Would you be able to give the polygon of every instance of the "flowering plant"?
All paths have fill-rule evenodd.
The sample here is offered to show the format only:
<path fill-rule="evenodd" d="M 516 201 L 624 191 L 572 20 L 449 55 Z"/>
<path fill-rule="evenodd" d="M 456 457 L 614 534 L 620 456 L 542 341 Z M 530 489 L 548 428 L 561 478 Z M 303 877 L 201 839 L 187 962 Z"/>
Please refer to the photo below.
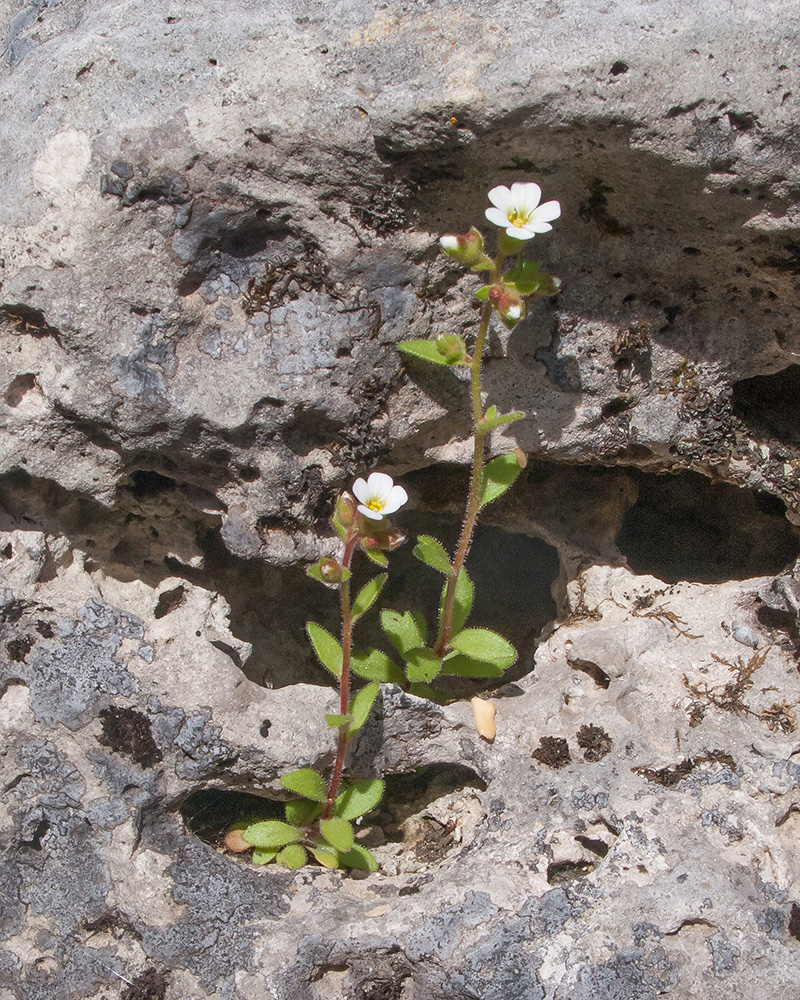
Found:
<path fill-rule="evenodd" d="M 241 833 L 244 844 L 254 846 L 253 862 L 260 865 L 274 860 L 292 869 L 306 865 L 309 852 L 321 866 L 377 870 L 376 858 L 356 840 L 352 823 L 379 804 L 385 786 L 379 778 L 342 784 L 346 747 L 367 720 L 382 682 L 395 682 L 415 694 L 440 700 L 448 696 L 431 685 L 441 675 L 496 679 L 515 662 L 518 654 L 510 642 L 490 629 L 465 627 L 472 609 L 475 588 L 464 566 L 480 510 L 508 490 L 521 470 L 521 460 L 514 451 L 485 461 L 486 440 L 491 430 L 523 418 L 522 412 L 499 413 L 495 404 L 484 408 L 481 384 L 483 350 L 493 312 L 510 329 L 523 319 L 533 299 L 559 291 L 559 279 L 540 271 L 536 262 L 521 260 L 503 274 L 506 258 L 518 256 L 529 240 L 552 229 L 550 223 L 560 216 L 560 204 L 554 200 L 540 205 L 541 189 L 534 183 L 514 183 L 510 189 L 501 185 L 490 190 L 486 218 L 501 229 L 497 257 L 488 257 L 481 232 L 473 227 L 467 234 L 443 236 L 439 243 L 444 254 L 472 271 L 490 271 L 490 281 L 474 293 L 485 306 L 472 350 L 460 334 L 446 333 L 433 340 L 410 340 L 399 343 L 399 351 L 434 364 L 466 368 L 470 376 L 474 443 L 471 476 L 461 534 L 452 556 L 435 537 L 420 534 L 412 554 L 444 578 L 435 636 L 428 641 L 425 616 L 416 611 L 381 610 L 381 625 L 403 666 L 381 650 L 355 651 L 352 642 L 354 623 L 376 603 L 389 574 L 378 573 L 350 599 L 351 558 L 357 550 L 384 569 L 388 566 L 387 553 L 402 544 L 406 537 L 386 519 L 408 502 L 407 492 L 382 471 L 355 480 L 351 492 L 340 495 L 331 522 L 342 544 L 340 559 L 322 558 L 306 572 L 317 581 L 339 589 L 341 612 L 341 642 L 320 625 L 310 621 L 305 628 L 317 657 L 339 683 L 339 712 L 324 716 L 328 726 L 337 733 L 335 762 L 329 779 L 311 768 L 302 768 L 281 777 L 283 787 L 298 797 L 285 804 L 285 821 L 270 819 L 250 823 Z M 491 740 L 495 728 L 479 722 L 479 732 Z M 367 683 L 351 695 L 352 675 Z"/>

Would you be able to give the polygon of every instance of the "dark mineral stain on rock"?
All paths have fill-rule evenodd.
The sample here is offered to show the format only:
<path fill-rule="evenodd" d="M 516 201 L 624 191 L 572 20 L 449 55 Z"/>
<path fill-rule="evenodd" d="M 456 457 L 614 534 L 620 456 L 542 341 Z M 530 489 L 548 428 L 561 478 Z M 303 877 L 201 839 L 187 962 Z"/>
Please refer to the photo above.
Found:
<path fill-rule="evenodd" d="M 579 746 L 584 752 L 584 759 L 589 762 L 599 761 L 611 751 L 613 744 L 611 737 L 600 727 L 592 725 L 582 725 L 577 732 L 577 741 Z"/>
<path fill-rule="evenodd" d="M 6 645 L 7 654 L 12 661 L 17 662 L 23 662 L 27 656 L 35 642 L 34 638 L 28 634 L 10 641 Z"/>
<path fill-rule="evenodd" d="M 540 738 L 540 745 L 532 754 L 533 758 L 545 765 L 555 769 L 559 769 L 567 765 L 571 760 L 567 740 L 559 737 L 545 736 Z"/>
<path fill-rule="evenodd" d="M 132 759 L 143 767 L 151 767 L 162 759 L 162 755 L 153 738 L 149 719 L 143 714 L 133 709 L 113 706 L 98 713 L 102 721 L 102 735 L 97 739 L 101 744 Z"/>
<path fill-rule="evenodd" d="M 800 906 L 796 903 L 792 902 L 788 927 L 789 934 L 797 940 L 800 941 Z"/>
<path fill-rule="evenodd" d="M 150 967 L 141 974 L 133 979 L 130 985 L 122 992 L 120 1000 L 164 1000 L 168 984 L 168 978 L 166 973 L 157 971 L 154 967 Z"/>

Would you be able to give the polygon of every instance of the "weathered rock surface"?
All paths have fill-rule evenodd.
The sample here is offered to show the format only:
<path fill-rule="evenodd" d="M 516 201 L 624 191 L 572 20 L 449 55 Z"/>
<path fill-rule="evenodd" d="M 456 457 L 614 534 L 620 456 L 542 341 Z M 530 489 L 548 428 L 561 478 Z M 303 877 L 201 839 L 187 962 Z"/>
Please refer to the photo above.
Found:
<path fill-rule="evenodd" d="M 0 3 L 6 39 L 0 96 L 4 176 L 0 199 L 0 564 L 3 891 L 0 998 L 351 1000 L 624 1000 L 792 996 L 800 971 L 798 576 L 800 339 L 796 327 L 800 172 L 795 4 L 704 6 L 682 2 L 336 4 L 140 0 Z M 535 255 L 564 280 L 564 292 L 491 341 L 485 386 L 493 403 L 528 413 L 494 448 L 521 447 L 531 458 L 524 482 L 488 515 L 472 556 L 486 623 L 508 631 L 523 653 L 512 683 L 497 691 L 498 737 L 491 745 L 477 737 L 468 701 L 437 708 L 388 686 L 349 763 L 353 773 L 396 776 L 419 769 L 428 785 L 390 785 L 390 811 L 370 830 L 384 873 L 363 879 L 327 872 L 253 869 L 220 850 L 214 827 L 248 793 L 275 795 L 285 769 L 330 761 L 319 721 L 334 699 L 305 647 L 302 622 L 334 614 L 306 590 L 303 565 L 331 548 L 326 522 L 335 493 L 378 463 L 410 484 L 409 530 L 458 524 L 457 498 L 469 453 L 462 384 L 451 373 L 401 365 L 393 344 L 403 338 L 474 329 L 473 282 L 436 254 L 436 237 L 481 221 L 490 185 L 535 178 L 564 214 Z M 395 601 L 415 590 L 399 552 Z"/>

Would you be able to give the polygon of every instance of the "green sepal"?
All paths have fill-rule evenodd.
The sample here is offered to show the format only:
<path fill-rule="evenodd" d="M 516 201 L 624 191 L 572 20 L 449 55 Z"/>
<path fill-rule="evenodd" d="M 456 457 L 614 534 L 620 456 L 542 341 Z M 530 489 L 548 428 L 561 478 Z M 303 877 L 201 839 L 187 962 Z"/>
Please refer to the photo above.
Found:
<path fill-rule="evenodd" d="M 431 536 L 425 535 L 420 535 L 413 550 L 413 555 L 419 560 L 437 571 L 449 576 L 453 573 L 453 568 L 447 553 L 441 542 Z"/>
<path fill-rule="evenodd" d="M 445 704 L 452 699 L 452 695 L 440 689 L 434 688 L 427 684 L 423 683 L 414 683 L 409 685 L 409 692 L 415 696 L 429 700 L 438 704 Z"/>
<path fill-rule="evenodd" d="M 322 776 L 310 768 L 302 768 L 281 776 L 280 781 L 284 788 L 307 799 L 317 802 L 325 802 L 327 794 L 327 785 Z"/>
<path fill-rule="evenodd" d="M 481 508 L 501 496 L 515 481 L 521 470 L 516 457 L 513 452 L 497 457 L 488 462 L 483 470 L 480 503 Z"/>
<path fill-rule="evenodd" d="M 439 351 L 435 342 L 427 339 L 415 339 L 397 343 L 398 350 L 403 353 L 426 361 L 432 363 L 449 367 L 452 363 L 447 360 Z"/>
<path fill-rule="evenodd" d="M 252 853 L 251 860 L 253 864 L 258 866 L 267 864 L 274 860 L 279 852 L 277 849 L 271 849 L 255 848 Z"/>
<path fill-rule="evenodd" d="M 424 621 L 418 613 L 410 612 L 401 613 L 390 609 L 382 609 L 381 614 L 381 623 L 383 629 L 401 655 L 404 655 L 407 650 L 423 646 L 425 642 L 425 630 Z"/>
<path fill-rule="evenodd" d="M 378 549 L 366 548 L 362 548 L 362 550 L 369 559 L 380 567 L 385 568 L 388 566 L 388 559 L 384 552 Z"/>
<path fill-rule="evenodd" d="M 459 632 L 464 626 L 472 609 L 474 597 L 474 587 L 465 569 L 462 567 L 457 578 L 451 625 L 451 632 Z M 443 614 L 448 584 L 445 584 L 442 593 L 439 612 L 440 618 Z"/>
<path fill-rule="evenodd" d="M 354 622 L 369 609 L 379 595 L 388 578 L 388 574 L 379 574 L 373 578 L 361 588 L 353 602 L 351 610 L 352 616 Z"/>
<path fill-rule="evenodd" d="M 506 668 L 500 667 L 493 663 L 474 659 L 458 653 L 444 658 L 442 666 L 442 674 L 478 678 L 490 678 L 502 676 Z"/>
<path fill-rule="evenodd" d="M 340 864 L 349 868 L 370 872 L 378 871 L 378 863 L 374 856 L 365 848 L 360 845 L 354 844 L 352 848 L 346 853 L 340 853 L 339 858 Z"/>
<path fill-rule="evenodd" d="M 340 864 L 340 860 L 338 852 L 333 852 L 323 847 L 310 846 L 309 849 L 311 853 L 321 866 L 330 869 L 338 868 Z"/>
<path fill-rule="evenodd" d="M 306 828 L 322 813 L 324 806 L 322 803 L 306 799 L 297 799 L 285 802 L 285 815 L 287 823 L 302 828 Z"/>
<path fill-rule="evenodd" d="M 317 656 L 321 663 L 338 678 L 341 676 L 343 655 L 341 645 L 327 630 L 313 622 L 307 622 L 306 627 L 307 634 Z"/>
<path fill-rule="evenodd" d="M 352 722 L 348 731 L 348 739 L 362 727 L 366 721 L 379 690 L 379 683 L 373 681 L 357 692 L 350 701 L 349 712 L 352 718 Z"/>
<path fill-rule="evenodd" d="M 501 669 L 505 669 L 512 665 L 517 659 L 517 652 L 513 645 L 507 640 L 498 634 L 490 630 L 482 628 L 464 629 L 450 639 L 450 644 L 452 648 L 470 658 L 493 664 Z"/>
<path fill-rule="evenodd" d="M 406 662 L 406 673 L 410 682 L 422 682 L 427 683 L 434 679 L 441 671 L 442 659 L 433 650 L 425 648 L 416 648 L 408 651 L 404 654 Z"/>
<path fill-rule="evenodd" d="M 354 650 L 351 657 L 351 671 L 360 677 L 372 681 L 394 683 L 402 685 L 405 679 L 403 673 L 388 655 L 378 649 L 372 649 L 367 651 L 359 650 Z"/>
<path fill-rule="evenodd" d="M 328 726 L 332 728 L 339 728 L 345 725 L 349 725 L 352 721 L 352 716 L 349 714 L 325 714 L 325 720 Z"/>
<path fill-rule="evenodd" d="M 506 230 L 501 230 L 498 239 L 498 245 L 500 250 L 504 256 L 513 256 L 521 252 L 525 247 L 525 242 L 514 238 L 508 235 Z"/>
<path fill-rule="evenodd" d="M 521 411 L 515 411 L 504 414 L 498 414 L 495 406 L 491 406 L 486 412 L 483 418 L 480 422 L 479 427 L 482 432 L 488 431 L 500 426 L 510 424 L 524 418 L 525 414 Z"/>
<path fill-rule="evenodd" d="M 276 857 L 277 862 L 284 865 L 288 868 L 294 870 L 301 868 L 307 863 L 307 856 L 305 848 L 296 843 L 293 843 L 284 848 Z"/>
<path fill-rule="evenodd" d="M 303 831 L 292 825 L 276 820 L 254 822 L 243 831 L 242 836 L 245 842 L 259 848 L 277 848 L 303 839 Z"/>
<path fill-rule="evenodd" d="M 539 270 L 537 262 L 528 260 L 521 262 L 503 276 L 503 281 L 514 286 L 522 296 L 528 296 L 537 292 L 545 276 Z"/>
<path fill-rule="evenodd" d="M 384 782 L 379 779 L 366 779 L 355 782 L 337 796 L 333 809 L 333 814 L 345 820 L 352 820 L 356 819 L 372 810 L 381 800 L 384 790 Z"/>
<path fill-rule="evenodd" d="M 337 815 L 329 819 L 320 821 L 320 831 L 325 840 L 337 850 L 346 853 L 353 847 L 354 833 L 351 824 Z"/>
<path fill-rule="evenodd" d="M 481 301 L 484 302 L 488 301 L 489 297 L 489 291 L 492 287 L 490 283 L 478 289 L 474 294 L 475 297 Z"/>
<path fill-rule="evenodd" d="M 341 582 L 347 581 L 350 577 L 350 571 L 342 566 L 341 572 L 341 576 L 339 580 L 335 581 L 326 580 L 322 574 L 320 568 L 323 559 L 320 559 L 319 561 L 306 569 L 306 575 L 315 580 L 327 586 L 335 587 Z"/>

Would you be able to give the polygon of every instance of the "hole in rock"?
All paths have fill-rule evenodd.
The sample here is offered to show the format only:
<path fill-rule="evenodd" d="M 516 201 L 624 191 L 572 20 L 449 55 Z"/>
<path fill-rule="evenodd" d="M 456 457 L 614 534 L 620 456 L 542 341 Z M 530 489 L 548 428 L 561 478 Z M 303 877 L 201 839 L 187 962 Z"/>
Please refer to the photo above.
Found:
<path fill-rule="evenodd" d="M 483 791 L 488 787 L 475 771 L 465 765 L 445 762 L 425 766 L 413 772 L 385 776 L 385 792 L 379 806 L 356 823 L 358 841 L 381 857 L 380 847 L 393 844 L 401 845 L 402 852 L 412 852 L 415 864 L 436 864 L 452 846 L 458 817 L 462 811 L 457 794 L 467 788 Z M 227 830 L 234 824 L 284 818 L 283 802 L 245 792 L 204 789 L 187 794 L 180 807 L 180 812 L 189 831 L 211 846 L 224 847 Z M 447 804 L 442 810 L 437 810 L 436 803 Z M 395 852 L 388 850 L 387 859 Z"/>
<path fill-rule="evenodd" d="M 686 472 L 675 475 L 636 474 L 639 492 L 637 501 L 625 515 L 617 541 L 619 549 L 636 574 L 650 574 L 667 583 L 675 583 L 682 580 L 711 583 L 777 574 L 800 553 L 800 543 L 795 530 L 784 516 L 785 507 L 778 498 L 752 490 L 712 482 L 697 473 Z"/>
<path fill-rule="evenodd" d="M 800 447 L 800 365 L 792 365 L 772 375 L 757 376 L 737 382 L 733 387 L 733 411 L 747 426 L 753 436 L 759 439 L 773 438 L 796 447 Z"/>
<path fill-rule="evenodd" d="M 34 389 L 36 385 L 36 379 L 34 374 L 26 373 L 17 376 L 12 380 L 7 389 L 4 398 L 7 405 L 12 408 L 16 408 L 22 401 L 26 393 Z"/>
<path fill-rule="evenodd" d="M 549 864 L 547 870 L 547 882 L 552 885 L 560 885 L 575 881 L 588 875 L 594 870 L 595 866 L 593 863 L 586 861 L 563 861 Z"/>
<path fill-rule="evenodd" d="M 184 603 L 186 595 L 186 590 L 184 586 L 179 585 L 171 589 L 165 591 L 160 594 L 155 608 L 154 615 L 155 619 L 161 619 L 171 612 L 175 610 Z"/>

